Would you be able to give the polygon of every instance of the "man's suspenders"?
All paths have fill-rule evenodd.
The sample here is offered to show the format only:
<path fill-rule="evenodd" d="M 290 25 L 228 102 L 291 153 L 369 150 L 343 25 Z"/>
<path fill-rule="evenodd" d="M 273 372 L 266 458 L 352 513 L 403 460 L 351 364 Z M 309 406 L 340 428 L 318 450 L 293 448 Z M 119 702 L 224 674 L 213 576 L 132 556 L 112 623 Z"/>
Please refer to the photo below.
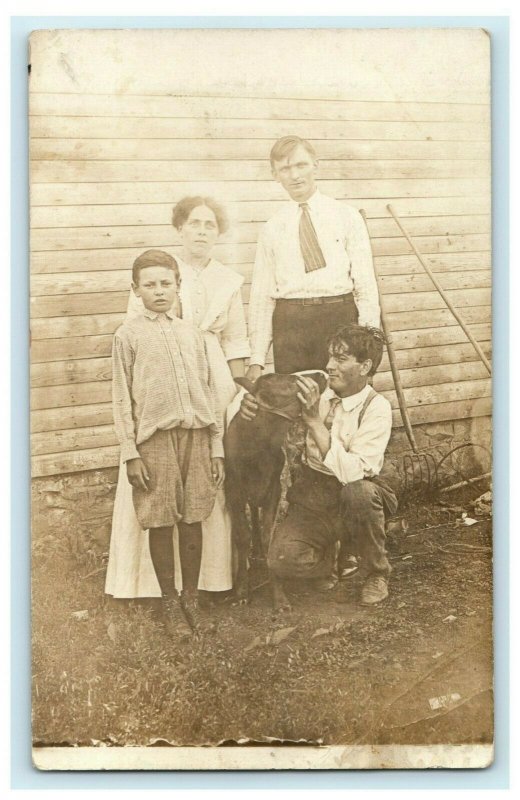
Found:
<path fill-rule="evenodd" d="M 392 485 L 395 480 L 392 470 L 385 470 L 386 458 L 383 467 L 380 473 L 373 478 L 368 478 L 368 480 L 373 481 L 388 492 L 392 493 L 395 504 L 389 499 L 388 495 L 383 495 L 383 502 L 385 509 L 385 513 L 388 517 L 395 513 L 397 506 L 397 500 L 395 496 L 396 493 Z M 378 393 L 370 386 L 370 391 L 361 408 L 358 419 L 358 429 L 361 424 L 364 415 L 369 405 Z M 382 477 L 384 472 L 385 477 Z"/>
<path fill-rule="evenodd" d="M 377 396 L 377 392 L 370 386 L 370 391 L 365 400 L 360 411 L 358 419 L 358 428 L 360 427 L 362 420 L 367 409 L 372 400 Z"/>

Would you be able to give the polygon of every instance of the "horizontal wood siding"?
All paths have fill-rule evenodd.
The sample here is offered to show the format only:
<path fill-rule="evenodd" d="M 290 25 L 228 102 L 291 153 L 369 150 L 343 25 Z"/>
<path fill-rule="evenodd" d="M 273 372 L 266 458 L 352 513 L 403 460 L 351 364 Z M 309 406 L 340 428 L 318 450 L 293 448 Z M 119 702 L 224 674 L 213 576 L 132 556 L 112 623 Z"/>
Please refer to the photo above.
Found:
<path fill-rule="evenodd" d="M 481 102 L 406 102 L 345 100 L 138 95 L 52 93 L 37 90 L 30 96 L 31 196 L 31 392 L 33 476 L 114 466 L 119 461 L 110 405 L 111 340 L 126 311 L 132 260 L 145 249 L 161 247 L 175 253 L 178 243 L 170 222 L 173 205 L 186 193 L 210 194 L 226 202 L 233 224 L 216 246 L 215 255 L 245 277 L 243 299 L 248 302 L 256 242 L 261 227 L 285 199 L 282 189 L 271 178 L 267 154 L 275 138 L 293 132 L 312 140 L 320 156 L 319 183 L 322 192 L 366 211 L 380 287 L 413 424 L 491 414 L 491 387 L 487 372 L 386 209 L 391 202 L 485 352 L 490 357 L 490 307 L 491 275 L 489 107 Z M 395 426 L 402 424 L 386 354 L 374 385 L 391 400 Z"/>

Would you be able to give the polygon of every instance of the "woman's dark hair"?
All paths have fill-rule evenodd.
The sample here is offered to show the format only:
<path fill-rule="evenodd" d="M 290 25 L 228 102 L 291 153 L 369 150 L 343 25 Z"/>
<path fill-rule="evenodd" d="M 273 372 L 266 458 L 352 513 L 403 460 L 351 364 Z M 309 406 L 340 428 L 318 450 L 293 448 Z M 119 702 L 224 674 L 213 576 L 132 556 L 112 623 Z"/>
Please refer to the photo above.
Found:
<path fill-rule="evenodd" d="M 345 345 L 348 349 L 348 354 L 353 355 L 357 362 L 362 363 L 370 358 L 372 365 L 368 375 L 374 375 L 381 362 L 385 340 L 384 334 L 377 328 L 350 324 L 339 329 L 329 338 L 328 343 L 329 347 L 334 355 L 339 355 L 344 351 Z"/>
<path fill-rule="evenodd" d="M 179 201 L 173 209 L 172 220 L 173 225 L 178 231 L 187 220 L 194 209 L 200 206 L 205 206 L 212 210 L 215 216 L 219 232 L 219 234 L 223 234 L 229 229 L 229 223 L 227 215 L 222 205 L 221 205 L 211 197 L 195 196 L 186 196 Z"/>

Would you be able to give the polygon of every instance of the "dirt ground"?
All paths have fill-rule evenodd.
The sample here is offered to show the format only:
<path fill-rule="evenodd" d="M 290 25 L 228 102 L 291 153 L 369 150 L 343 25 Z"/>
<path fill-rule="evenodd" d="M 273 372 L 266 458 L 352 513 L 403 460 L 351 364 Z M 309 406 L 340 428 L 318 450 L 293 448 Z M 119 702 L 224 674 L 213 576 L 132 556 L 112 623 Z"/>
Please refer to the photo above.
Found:
<path fill-rule="evenodd" d="M 488 487 L 482 485 L 407 503 L 389 529 L 389 551 L 393 567 L 389 598 L 378 607 L 366 608 L 357 604 L 358 583 L 354 577 L 322 595 L 305 585 L 291 586 L 292 613 L 272 618 L 264 562 L 252 562 L 253 599 L 248 607 L 234 607 L 231 596 L 210 598 L 219 629 L 215 635 L 179 647 L 166 637 L 161 624 L 158 600 L 117 601 L 104 595 L 105 565 L 35 548 L 33 563 L 33 735 L 35 745 L 68 744 L 234 743 L 247 740 L 336 744 L 380 744 L 489 743 L 493 737 L 492 660 L 492 534 L 490 513 L 476 513 L 470 502 Z M 476 524 L 464 524 L 462 512 L 477 520 Z"/>

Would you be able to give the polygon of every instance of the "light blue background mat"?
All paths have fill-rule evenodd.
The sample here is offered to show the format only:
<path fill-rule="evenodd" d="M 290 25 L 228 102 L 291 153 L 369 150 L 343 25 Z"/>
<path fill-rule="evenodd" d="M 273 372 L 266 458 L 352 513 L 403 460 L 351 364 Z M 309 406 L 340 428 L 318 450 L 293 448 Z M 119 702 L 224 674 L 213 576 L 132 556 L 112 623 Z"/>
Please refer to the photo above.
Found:
<path fill-rule="evenodd" d="M 420 789 L 507 789 L 509 778 L 509 577 L 508 505 L 509 417 L 508 394 L 509 369 L 509 276 L 508 272 L 509 196 L 509 18 L 505 16 L 483 17 L 106 17 L 12 17 L 12 183 L 11 188 L 12 218 L 11 310 L 12 326 L 12 443 L 11 465 L 12 483 L 12 586 L 11 607 L 12 629 L 12 708 L 11 728 L 12 742 L 11 785 L 13 789 L 245 789 L 249 788 Z M 496 755 L 494 764 L 486 770 L 469 770 L 333 772 L 307 771 L 249 773 L 235 772 L 161 772 L 41 773 L 31 767 L 30 692 L 30 497 L 28 409 L 29 405 L 29 256 L 27 82 L 27 38 L 32 30 L 60 28 L 122 29 L 197 28 L 324 28 L 369 28 L 438 27 L 484 28 L 490 33 L 492 46 L 493 259 L 494 447 L 494 523 L 495 741 Z"/>

